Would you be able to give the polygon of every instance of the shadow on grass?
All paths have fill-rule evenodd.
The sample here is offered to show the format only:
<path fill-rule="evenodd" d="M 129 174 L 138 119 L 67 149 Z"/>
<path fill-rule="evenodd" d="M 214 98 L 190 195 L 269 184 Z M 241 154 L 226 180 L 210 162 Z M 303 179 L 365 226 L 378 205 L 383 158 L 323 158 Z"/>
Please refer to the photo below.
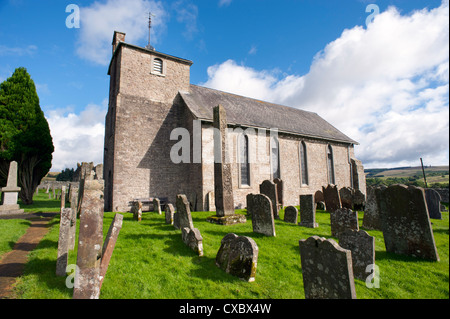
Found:
<path fill-rule="evenodd" d="M 424 259 L 417 257 L 410 256 L 406 255 L 397 254 L 389 252 L 383 251 L 376 251 L 375 261 L 380 260 L 400 261 L 401 262 L 419 262 L 436 263 L 436 261 Z"/>
<path fill-rule="evenodd" d="M 59 277 L 55 275 L 56 267 L 56 260 L 48 258 L 34 258 L 27 263 L 25 267 L 24 275 L 32 275 L 37 277 L 36 281 L 40 283 L 45 282 L 46 288 L 51 289 L 55 289 L 70 298 L 72 297 L 73 289 L 66 288 L 66 277 Z M 52 245 L 54 245 L 54 241 Z"/>

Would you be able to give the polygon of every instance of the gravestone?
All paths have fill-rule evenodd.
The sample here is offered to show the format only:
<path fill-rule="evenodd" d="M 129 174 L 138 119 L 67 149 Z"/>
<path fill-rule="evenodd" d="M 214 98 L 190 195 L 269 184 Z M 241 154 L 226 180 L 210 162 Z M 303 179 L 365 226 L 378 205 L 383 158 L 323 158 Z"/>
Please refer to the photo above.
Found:
<path fill-rule="evenodd" d="M 300 240 L 299 243 L 303 279 L 305 295 L 305 299 L 356 299 L 356 294 L 352 266 L 351 251 L 341 248 L 333 239 L 327 239 L 316 236 L 312 236 L 307 239 Z"/>
<path fill-rule="evenodd" d="M 284 213 L 284 220 L 285 222 L 297 224 L 298 220 L 298 211 L 296 207 L 292 206 L 289 206 L 285 208 Z"/>
<path fill-rule="evenodd" d="M 165 223 L 168 224 L 172 225 L 174 221 L 174 215 L 175 211 L 174 210 L 174 206 L 170 203 L 166 205 L 165 210 Z"/>
<path fill-rule="evenodd" d="M 429 216 L 432 219 L 442 219 L 441 208 L 440 204 L 441 200 L 441 197 L 439 193 L 433 189 L 428 188 L 426 189 L 425 190 L 425 196 L 428 210 Z"/>
<path fill-rule="evenodd" d="M 104 242 L 103 244 L 101 260 L 100 266 L 99 285 L 99 289 L 100 291 L 105 276 L 117 241 L 123 222 L 123 215 L 119 214 L 115 214 L 114 218 L 111 224 Z"/>
<path fill-rule="evenodd" d="M 353 199 L 353 209 L 356 210 L 364 210 L 366 202 L 366 196 L 361 190 L 357 189 L 354 190 Z"/>
<path fill-rule="evenodd" d="M 58 249 L 56 267 L 56 276 L 66 276 L 66 269 L 68 262 L 68 257 L 70 234 L 70 225 L 71 221 L 72 209 L 70 208 L 62 208 L 60 216 L 60 224 L 58 245 Z"/>
<path fill-rule="evenodd" d="M 312 195 L 300 195 L 300 221 L 299 225 L 302 226 L 310 228 L 317 228 L 318 224 L 315 219 L 316 211 L 314 200 L 314 196 Z"/>
<path fill-rule="evenodd" d="M 223 238 L 215 260 L 216 265 L 227 273 L 249 282 L 255 281 L 259 249 L 256 243 L 252 238 L 244 236 L 238 236 L 232 233 L 230 233 L 223 237 Z"/>
<path fill-rule="evenodd" d="M 196 228 L 183 227 L 185 228 L 182 228 L 182 239 L 185 244 L 200 256 L 203 256 L 203 245 L 202 243 L 203 239 L 201 235 L 199 230 Z"/>
<path fill-rule="evenodd" d="M 439 262 L 439 258 L 435 243 L 430 220 L 426 203 L 424 190 L 420 187 L 400 185 L 391 185 L 382 192 L 382 197 L 380 202 L 382 226 L 386 251 L 398 254 L 408 255 Z"/>
<path fill-rule="evenodd" d="M 69 243 L 69 249 L 74 251 L 76 239 L 76 230 L 77 216 L 78 194 L 79 187 L 77 186 L 71 185 L 69 192 L 69 197 L 71 209 L 72 210 L 71 215 L 71 219 L 69 232 L 70 236 Z"/>
<path fill-rule="evenodd" d="M 339 191 L 339 195 L 341 203 L 341 207 L 344 208 L 354 209 L 353 208 L 353 203 L 354 191 L 352 188 L 348 187 L 342 187 Z"/>
<path fill-rule="evenodd" d="M 253 198 L 254 194 L 251 193 L 246 195 L 246 206 L 247 214 L 248 216 L 252 216 L 253 206 Z"/>
<path fill-rule="evenodd" d="M 178 218 L 178 223 L 179 229 L 183 230 L 183 228 L 188 227 L 186 228 L 192 229 L 194 228 L 191 214 L 189 201 L 188 201 L 186 196 L 183 194 L 178 194 L 176 200 L 176 204 L 177 210 L 176 214 Z"/>
<path fill-rule="evenodd" d="M 133 219 L 137 221 L 141 221 L 142 219 L 142 209 L 143 205 L 141 201 L 137 200 L 136 200 L 132 202 L 132 206 L 130 211 L 133 215 Z"/>
<path fill-rule="evenodd" d="M 102 251 L 103 237 L 103 203 L 103 180 L 83 180 L 83 184 L 81 197 L 82 199 L 80 207 L 80 221 L 77 258 L 77 269 L 73 294 L 73 299 L 98 299 L 100 291 L 100 264 Z"/>
<path fill-rule="evenodd" d="M 324 196 L 322 191 L 318 190 L 319 191 L 316 191 L 314 195 L 314 199 L 315 203 L 322 202 L 326 201 L 324 200 Z"/>
<path fill-rule="evenodd" d="M 265 195 L 261 194 L 257 194 L 253 196 L 253 203 L 252 220 L 253 232 L 263 234 L 267 236 L 276 236 L 275 229 L 274 218 L 272 210 L 272 203 L 270 199 Z"/>
<path fill-rule="evenodd" d="M 368 186 L 367 189 L 367 199 L 365 205 L 363 218 L 363 222 L 362 226 L 367 229 L 382 230 L 381 222 L 380 207 L 380 202 L 381 194 L 382 190 L 387 187 L 383 185 L 378 187 Z"/>
<path fill-rule="evenodd" d="M 18 199 L 18 195 L 21 189 L 21 188 L 17 186 L 17 162 L 11 161 L 9 165 L 9 168 L 7 180 L 7 186 L 0 188 L 1 193 L 1 197 L 0 214 L 20 214 L 24 212 L 24 210 L 20 208 L 19 204 L 17 203 Z"/>
<path fill-rule="evenodd" d="M 279 178 L 275 178 L 273 181 L 276 186 L 277 193 L 278 211 L 284 206 L 283 199 L 283 181 Z"/>
<path fill-rule="evenodd" d="M 66 186 L 62 185 L 61 188 L 61 195 L 60 199 L 61 205 L 61 211 L 65 208 L 66 196 Z"/>
<path fill-rule="evenodd" d="M 331 213 L 332 212 L 333 212 L 337 209 L 341 208 L 341 204 L 339 194 L 339 190 L 338 192 L 337 186 L 329 184 L 326 188 L 322 186 L 322 190 L 327 211 Z"/>
<path fill-rule="evenodd" d="M 269 180 L 265 180 L 259 185 L 260 190 L 260 194 L 264 194 L 265 195 L 271 200 L 272 206 L 273 215 L 275 219 L 279 219 L 279 214 L 278 207 L 279 207 L 278 203 L 278 199 L 277 188 L 275 184 Z"/>
<path fill-rule="evenodd" d="M 375 264 L 375 237 L 369 235 L 366 231 L 362 230 L 357 230 L 347 229 L 339 234 L 339 246 L 343 248 L 351 251 L 352 262 L 353 270 L 354 277 L 361 280 L 365 281 L 369 274 L 366 272 L 367 266 Z"/>
<path fill-rule="evenodd" d="M 162 215 L 160 200 L 158 198 L 154 198 L 153 201 L 153 208 L 154 212 L 156 212 L 160 215 Z"/>
<path fill-rule="evenodd" d="M 348 229 L 357 230 L 359 229 L 358 216 L 357 212 L 347 208 L 340 208 L 331 213 L 330 214 L 331 232 L 333 237 L 338 237 L 340 233 Z"/>

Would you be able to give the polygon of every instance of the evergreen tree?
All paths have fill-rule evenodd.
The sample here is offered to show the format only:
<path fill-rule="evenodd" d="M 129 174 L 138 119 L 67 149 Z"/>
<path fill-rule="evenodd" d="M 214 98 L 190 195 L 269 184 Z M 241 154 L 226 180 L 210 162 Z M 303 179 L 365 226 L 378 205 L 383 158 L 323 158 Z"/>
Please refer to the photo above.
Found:
<path fill-rule="evenodd" d="M 47 174 L 51 167 L 52 155 L 54 148 L 48 124 L 40 107 L 35 85 L 33 81 L 25 68 L 21 67 L 16 69 L 12 76 L 0 84 L 0 185 L 5 185 L 10 161 L 16 161 L 18 165 L 18 186 L 22 188 L 18 196 L 26 204 L 32 204 L 32 198 L 35 190 L 43 177 Z"/>

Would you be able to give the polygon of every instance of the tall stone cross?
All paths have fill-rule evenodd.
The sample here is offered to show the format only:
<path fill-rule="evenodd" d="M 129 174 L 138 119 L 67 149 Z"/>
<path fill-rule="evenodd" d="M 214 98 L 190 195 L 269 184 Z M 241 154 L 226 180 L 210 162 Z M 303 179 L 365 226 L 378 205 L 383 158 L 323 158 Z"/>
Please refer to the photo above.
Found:
<path fill-rule="evenodd" d="M 214 191 L 216 215 L 207 218 L 208 222 L 224 225 L 228 225 L 246 222 L 246 216 L 239 214 L 235 214 L 234 207 L 234 202 L 231 169 L 231 164 L 227 157 L 227 125 L 226 112 L 223 106 L 219 105 L 213 109 L 214 141 Z"/>
<path fill-rule="evenodd" d="M 215 129 L 214 136 L 214 190 L 215 196 L 216 214 L 218 217 L 222 217 L 234 214 L 234 201 L 232 185 L 231 165 L 226 158 L 227 136 L 227 123 L 226 112 L 223 106 L 219 105 L 213 109 L 213 123 Z"/>

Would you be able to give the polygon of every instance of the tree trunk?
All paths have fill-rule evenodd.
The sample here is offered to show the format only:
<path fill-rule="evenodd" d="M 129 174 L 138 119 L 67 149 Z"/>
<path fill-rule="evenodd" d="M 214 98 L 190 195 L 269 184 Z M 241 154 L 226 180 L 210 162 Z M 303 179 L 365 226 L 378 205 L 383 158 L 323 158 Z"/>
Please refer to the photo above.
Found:
<path fill-rule="evenodd" d="M 18 167 L 18 186 L 22 188 L 19 193 L 19 197 L 25 205 L 29 205 L 33 204 L 33 197 L 35 190 L 38 185 L 40 181 L 36 181 L 35 167 L 39 164 L 40 160 L 35 156 L 25 158 L 22 155 L 22 159 Z"/>

